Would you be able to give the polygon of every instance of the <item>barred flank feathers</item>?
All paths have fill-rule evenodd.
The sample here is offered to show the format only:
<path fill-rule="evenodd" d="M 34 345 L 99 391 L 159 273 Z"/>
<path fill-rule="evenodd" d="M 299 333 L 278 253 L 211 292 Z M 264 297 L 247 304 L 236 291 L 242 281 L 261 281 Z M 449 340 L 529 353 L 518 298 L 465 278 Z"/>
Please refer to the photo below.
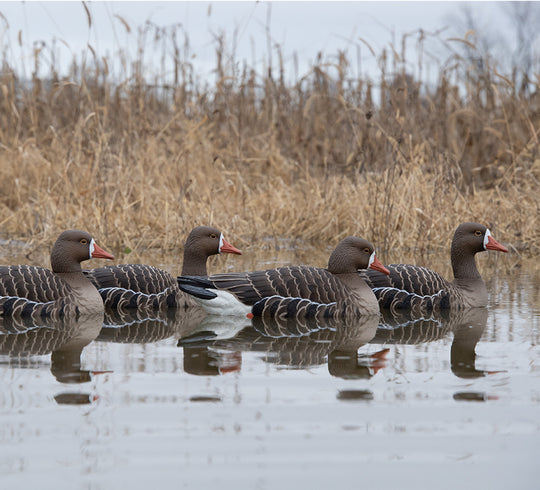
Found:
<path fill-rule="evenodd" d="M 5 318 L 9 317 L 16 319 L 30 318 L 34 321 L 38 322 L 42 319 L 60 320 L 66 317 L 76 319 L 79 315 L 79 307 L 74 299 L 72 289 L 51 271 L 42 267 L 21 265 L 0 267 L 0 317 Z"/>

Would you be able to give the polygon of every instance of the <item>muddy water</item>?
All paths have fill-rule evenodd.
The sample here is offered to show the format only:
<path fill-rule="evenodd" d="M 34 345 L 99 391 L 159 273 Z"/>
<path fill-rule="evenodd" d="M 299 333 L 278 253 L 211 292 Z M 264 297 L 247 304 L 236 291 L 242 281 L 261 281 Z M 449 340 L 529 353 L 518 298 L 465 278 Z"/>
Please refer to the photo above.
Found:
<path fill-rule="evenodd" d="M 107 489 L 112 488 L 199 488 L 211 486 L 240 489 L 307 488 L 461 488 L 538 488 L 540 447 L 540 273 L 514 256 L 482 257 L 480 267 L 490 290 L 490 307 L 450 317 L 365 319 L 349 324 L 284 324 L 205 318 L 195 312 L 151 319 L 112 315 L 71 325 L 30 327 L 4 322 L 0 343 L 0 480 L 1 488 Z M 264 262 L 246 256 L 211 262 L 212 271 L 269 267 L 289 262 L 323 265 L 327 251 L 284 250 Z M 449 275 L 445 257 L 425 260 Z M 175 257 L 163 257 L 157 263 L 175 272 Z M 16 257 L 2 257 L 2 263 L 27 263 Z"/>

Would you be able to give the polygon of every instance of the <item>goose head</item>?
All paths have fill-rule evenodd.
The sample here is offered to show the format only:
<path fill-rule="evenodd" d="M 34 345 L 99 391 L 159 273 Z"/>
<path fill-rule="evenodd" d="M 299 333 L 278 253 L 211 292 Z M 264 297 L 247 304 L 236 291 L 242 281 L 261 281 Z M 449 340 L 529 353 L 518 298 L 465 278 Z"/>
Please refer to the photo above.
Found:
<path fill-rule="evenodd" d="M 206 261 L 209 256 L 224 253 L 230 253 L 240 255 L 243 253 L 224 239 L 222 232 L 215 227 L 205 226 L 198 226 L 191 231 L 184 245 L 184 255 L 182 275 L 192 275 L 203 276 L 207 275 L 206 268 Z"/>
<path fill-rule="evenodd" d="M 353 273 L 361 269 L 365 269 L 370 268 L 388 275 L 389 271 L 384 266 L 377 258 L 375 254 L 375 250 L 372 244 L 364 238 L 351 236 L 342 240 L 337 246 L 329 258 L 328 266 L 328 270 L 335 274 L 342 274 Z"/>
<path fill-rule="evenodd" d="M 90 234 L 84 231 L 76 230 L 67 230 L 60 234 L 53 247 L 51 254 L 51 265 L 53 272 L 59 273 L 70 272 L 81 272 L 80 262 L 91 259 L 92 258 L 97 258 L 114 259 L 113 255 L 110 254 L 98 246 Z"/>
<path fill-rule="evenodd" d="M 477 223 L 468 222 L 460 224 L 456 230 L 452 243 L 452 250 L 460 250 L 461 252 L 473 255 L 486 250 L 490 250 L 501 251 L 507 253 L 508 249 L 495 240 L 491 234 L 490 230 L 484 225 Z"/>
<path fill-rule="evenodd" d="M 476 267 L 475 258 L 476 253 L 488 250 L 492 250 L 508 252 L 508 249 L 499 243 L 492 237 L 489 229 L 483 224 L 467 222 L 459 225 L 455 232 L 451 247 L 451 262 L 455 280 L 461 281 L 468 281 L 482 279 Z"/>

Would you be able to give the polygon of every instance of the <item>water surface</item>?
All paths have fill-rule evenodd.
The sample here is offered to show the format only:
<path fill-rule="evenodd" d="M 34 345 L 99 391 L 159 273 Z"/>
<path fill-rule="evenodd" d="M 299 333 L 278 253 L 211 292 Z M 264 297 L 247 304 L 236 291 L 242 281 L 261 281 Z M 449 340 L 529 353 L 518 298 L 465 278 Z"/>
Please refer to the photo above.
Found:
<path fill-rule="evenodd" d="M 482 258 L 480 267 L 490 290 L 490 306 L 457 315 L 425 318 L 368 318 L 347 324 L 302 324 L 208 318 L 196 311 L 178 312 L 152 319 L 113 314 L 70 325 L 20 325 L 4 321 L 0 330 L 0 414 L 0 481 L 2 488 L 109 489 L 127 485 L 131 488 L 200 488 L 206 486 L 241 489 L 353 487 L 392 488 L 538 488 L 540 447 L 540 300 L 539 296 L 540 274 L 515 257 Z M 327 250 L 311 254 L 301 249 L 263 262 L 247 257 L 239 261 L 211 262 L 213 270 L 265 268 L 289 262 L 323 265 Z M 448 265 L 444 257 L 427 260 L 448 276 Z M 177 273 L 174 256 L 157 264 Z"/>

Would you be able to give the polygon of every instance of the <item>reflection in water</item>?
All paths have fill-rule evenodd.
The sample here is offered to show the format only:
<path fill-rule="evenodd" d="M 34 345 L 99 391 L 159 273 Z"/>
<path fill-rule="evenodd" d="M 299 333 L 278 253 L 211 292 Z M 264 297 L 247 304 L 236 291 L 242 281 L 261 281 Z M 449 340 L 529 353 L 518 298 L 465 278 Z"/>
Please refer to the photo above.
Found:
<path fill-rule="evenodd" d="M 291 368 L 305 369 L 327 363 L 329 372 L 333 376 L 349 379 L 368 379 L 386 364 L 387 348 L 368 356 L 358 354 L 358 349 L 366 343 L 379 344 L 416 344 L 437 341 L 453 333 L 453 339 L 450 351 L 450 363 L 452 371 L 459 378 L 475 378 L 498 372 L 478 370 L 475 365 L 476 356 L 475 348 L 486 326 L 488 312 L 487 308 L 474 308 L 449 314 L 448 312 L 434 313 L 428 318 L 415 318 L 409 310 L 395 314 L 387 310 L 383 312 L 380 323 L 378 317 L 366 317 L 347 322 L 332 320 L 325 321 L 309 319 L 298 320 L 294 318 L 280 319 L 257 317 L 251 320 L 233 317 L 207 317 L 185 337 L 179 339 L 178 346 L 184 347 L 184 368 L 187 373 L 203 375 L 215 375 L 241 368 L 241 351 L 265 352 L 264 361 Z"/>
<path fill-rule="evenodd" d="M 334 319 L 303 319 L 299 322 L 296 318 L 281 319 L 256 317 L 251 320 L 233 317 L 221 317 L 213 325 L 210 320 L 203 321 L 193 334 L 179 340 L 178 345 L 184 348 L 184 359 L 186 371 L 193 374 L 207 375 L 225 372 L 223 366 L 230 365 L 231 353 L 238 362 L 234 367 L 240 369 L 240 353 L 244 351 L 261 352 L 265 353 L 263 361 L 294 369 L 303 369 L 328 363 L 329 371 L 333 376 L 356 378 L 370 376 L 376 372 L 372 362 L 383 362 L 383 356 L 376 355 L 368 357 L 358 356 L 357 349 L 370 341 L 375 334 L 378 323 L 378 316 L 360 318 L 355 321 L 341 322 Z"/>
<path fill-rule="evenodd" d="M 89 404 L 97 400 L 98 397 L 86 393 L 66 392 L 65 393 L 61 393 L 54 396 L 55 401 L 59 404 L 64 405 L 82 405 Z"/>
<path fill-rule="evenodd" d="M 10 364 L 27 356 L 51 354 L 51 372 L 58 382 L 68 384 L 89 382 L 96 372 L 81 369 L 81 354 L 84 347 L 94 339 L 104 342 L 131 343 L 148 343 L 171 337 L 178 338 L 178 346 L 184 349 L 183 361 L 184 373 L 201 376 L 214 376 L 240 371 L 242 367 L 242 351 L 262 352 L 264 362 L 291 369 L 305 369 L 326 364 L 330 375 L 344 379 L 368 380 L 386 365 L 389 344 L 417 344 L 435 341 L 454 333 L 450 353 L 450 367 L 456 376 L 467 379 L 479 377 L 496 372 L 479 370 L 475 366 L 476 355 L 475 348 L 486 326 L 488 310 L 484 308 L 432 315 L 428 318 L 414 318 L 410 312 L 391 313 L 384 311 L 381 317 L 363 317 L 354 321 L 302 319 L 248 318 L 208 316 L 198 308 L 187 309 L 169 310 L 165 314 L 157 313 L 155 317 L 142 316 L 136 311 L 127 313 L 115 311 L 107 312 L 104 317 L 94 317 L 70 324 L 55 324 L 39 325 L 15 324 L 9 319 L 4 318 L 0 338 L 0 353 L 9 355 Z M 90 403 L 96 398 L 89 394 L 62 393 L 55 398 L 58 403 Z M 369 399 L 369 394 L 355 390 L 339 392 L 338 399 Z M 385 348 L 369 355 L 359 354 L 358 349 L 367 343 L 382 344 Z"/>
<path fill-rule="evenodd" d="M 483 308 L 476 308 L 469 311 L 457 322 L 452 326 L 454 336 L 450 352 L 451 368 L 453 373 L 457 376 L 463 378 L 475 378 L 497 373 L 498 371 L 489 371 L 477 370 L 475 366 L 476 357 L 475 348 L 485 329 L 487 321 L 488 313 L 487 309 Z"/>
<path fill-rule="evenodd" d="M 484 402 L 490 400 L 496 400 L 499 398 L 495 396 L 489 396 L 482 392 L 457 392 L 453 395 L 453 399 L 457 401 L 465 401 Z"/>
<path fill-rule="evenodd" d="M 213 402 L 213 403 L 222 401 L 221 397 L 217 396 L 193 396 L 189 398 L 191 402 Z"/>
<path fill-rule="evenodd" d="M 217 352 L 208 345 L 214 345 L 220 340 L 233 338 L 241 331 L 251 325 L 251 321 L 246 318 L 236 317 L 227 317 L 208 315 L 186 336 L 179 339 L 178 346 L 184 347 L 184 354 L 183 359 L 185 372 L 195 375 L 213 376 L 237 371 L 241 369 L 242 356 L 240 351 L 226 352 Z"/>
<path fill-rule="evenodd" d="M 373 393 L 369 390 L 339 390 L 337 397 L 339 400 L 350 401 L 369 401 L 373 400 Z"/>
<path fill-rule="evenodd" d="M 96 340 L 105 342 L 126 343 L 150 343 L 172 337 L 181 337 L 189 334 L 205 318 L 205 314 L 200 308 L 178 308 L 161 311 L 151 312 L 149 317 L 148 312 L 140 312 L 134 309 L 125 311 L 111 310 L 106 310 L 104 318 L 103 327 Z"/>
<path fill-rule="evenodd" d="M 206 346 L 186 346 L 184 349 L 184 371 L 189 374 L 207 376 L 214 376 L 231 372 L 240 371 L 242 358 L 240 352 L 224 353 L 214 351 Z"/>
<path fill-rule="evenodd" d="M 466 378 L 475 378 L 500 372 L 477 370 L 475 365 L 476 357 L 475 348 L 486 327 L 488 312 L 487 308 L 473 308 L 455 312 L 433 313 L 431 317 L 415 319 L 410 312 L 401 312 L 397 315 L 387 311 L 383 312 L 381 324 L 375 336 L 371 342 L 379 344 L 419 344 L 439 340 L 453 332 L 453 339 L 450 351 L 450 363 L 452 371 L 457 377 Z"/>
<path fill-rule="evenodd" d="M 31 319 L 25 319 L 19 322 L 9 318 L 0 318 L 0 354 L 8 357 L 7 361 L 12 365 L 16 364 L 23 365 L 31 356 L 51 354 L 51 372 L 58 382 L 68 384 L 90 382 L 92 374 L 100 373 L 81 369 L 81 355 L 83 348 L 96 338 L 102 328 L 103 315 L 98 315 L 85 316 L 76 321 L 66 322 L 52 319 L 48 319 L 39 324 L 35 324 Z M 84 399 L 88 404 L 95 398 L 89 394 L 73 393 L 63 393 L 54 397 L 58 403 L 70 403 L 69 400 L 77 400 L 79 404 Z"/>
<path fill-rule="evenodd" d="M 140 312 L 136 310 L 109 310 L 105 311 L 104 325 L 96 340 L 102 342 L 129 343 L 150 343 L 173 337 L 185 339 L 184 358 L 184 371 L 190 374 L 212 376 L 239 370 L 241 365 L 241 353 L 216 353 L 202 345 L 207 340 L 234 336 L 238 331 L 251 323 L 248 319 L 243 325 L 240 318 L 236 323 L 223 323 L 220 317 L 207 316 L 201 308 L 177 308 L 164 311 L 149 312 Z"/>
<path fill-rule="evenodd" d="M 370 355 L 366 355 L 358 354 L 355 349 L 350 349 L 346 350 L 342 348 L 330 352 L 328 358 L 328 365 L 329 373 L 334 376 L 346 379 L 369 379 L 379 371 L 379 369 L 384 368 L 386 364 L 386 359 L 389 349 L 385 349 Z"/>
<path fill-rule="evenodd" d="M 0 337 L 0 352 L 9 355 L 11 361 L 25 356 L 51 354 L 51 372 L 59 382 L 68 384 L 89 382 L 94 372 L 81 369 L 80 359 L 82 348 L 96 338 L 101 342 L 146 343 L 172 337 L 179 338 L 178 345 L 184 349 L 183 364 L 185 372 L 194 375 L 213 376 L 240 371 L 242 366 L 242 351 L 264 352 L 263 361 L 292 369 L 302 369 L 327 364 L 330 375 L 346 379 L 369 379 L 386 366 L 387 344 L 416 344 L 434 341 L 453 333 L 453 340 L 450 352 L 450 363 L 453 374 L 462 378 L 474 378 L 497 372 L 478 370 L 475 366 L 475 348 L 486 326 L 488 311 L 484 308 L 456 312 L 450 315 L 445 312 L 426 318 L 414 318 L 410 312 L 395 314 L 384 311 L 381 317 L 363 317 L 354 321 L 302 319 L 248 318 L 208 316 L 198 308 L 171 310 L 151 318 L 141 316 L 137 311 L 120 313 L 116 311 L 107 312 L 102 323 L 102 317 L 91 318 L 71 324 L 25 325 L 15 324 L 9 319 L 4 320 Z M 358 354 L 358 349 L 367 343 L 382 344 L 386 348 L 369 355 Z"/>
<path fill-rule="evenodd" d="M 251 321 L 246 317 L 234 317 L 207 315 L 199 322 L 197 326 L 189 331 L 189 334 L 181 337 L 183 343 L 196 342 L 200 342 L 206 340 L 214 340 L 229 339 L 234 337 L 245 328 L 251 326 Z"/>
<path fill-rule="evenodd" d="M 405 344 L 417 344 L 439 340 L 447 335 L 449 331 L 447 324 L 449 317 L 448 311 L 432 313 L 431 316 L 415 316 L 411 310 L 399 310 L 395 312 L 382 308 L 380 324 L 372 343 Z"/>

